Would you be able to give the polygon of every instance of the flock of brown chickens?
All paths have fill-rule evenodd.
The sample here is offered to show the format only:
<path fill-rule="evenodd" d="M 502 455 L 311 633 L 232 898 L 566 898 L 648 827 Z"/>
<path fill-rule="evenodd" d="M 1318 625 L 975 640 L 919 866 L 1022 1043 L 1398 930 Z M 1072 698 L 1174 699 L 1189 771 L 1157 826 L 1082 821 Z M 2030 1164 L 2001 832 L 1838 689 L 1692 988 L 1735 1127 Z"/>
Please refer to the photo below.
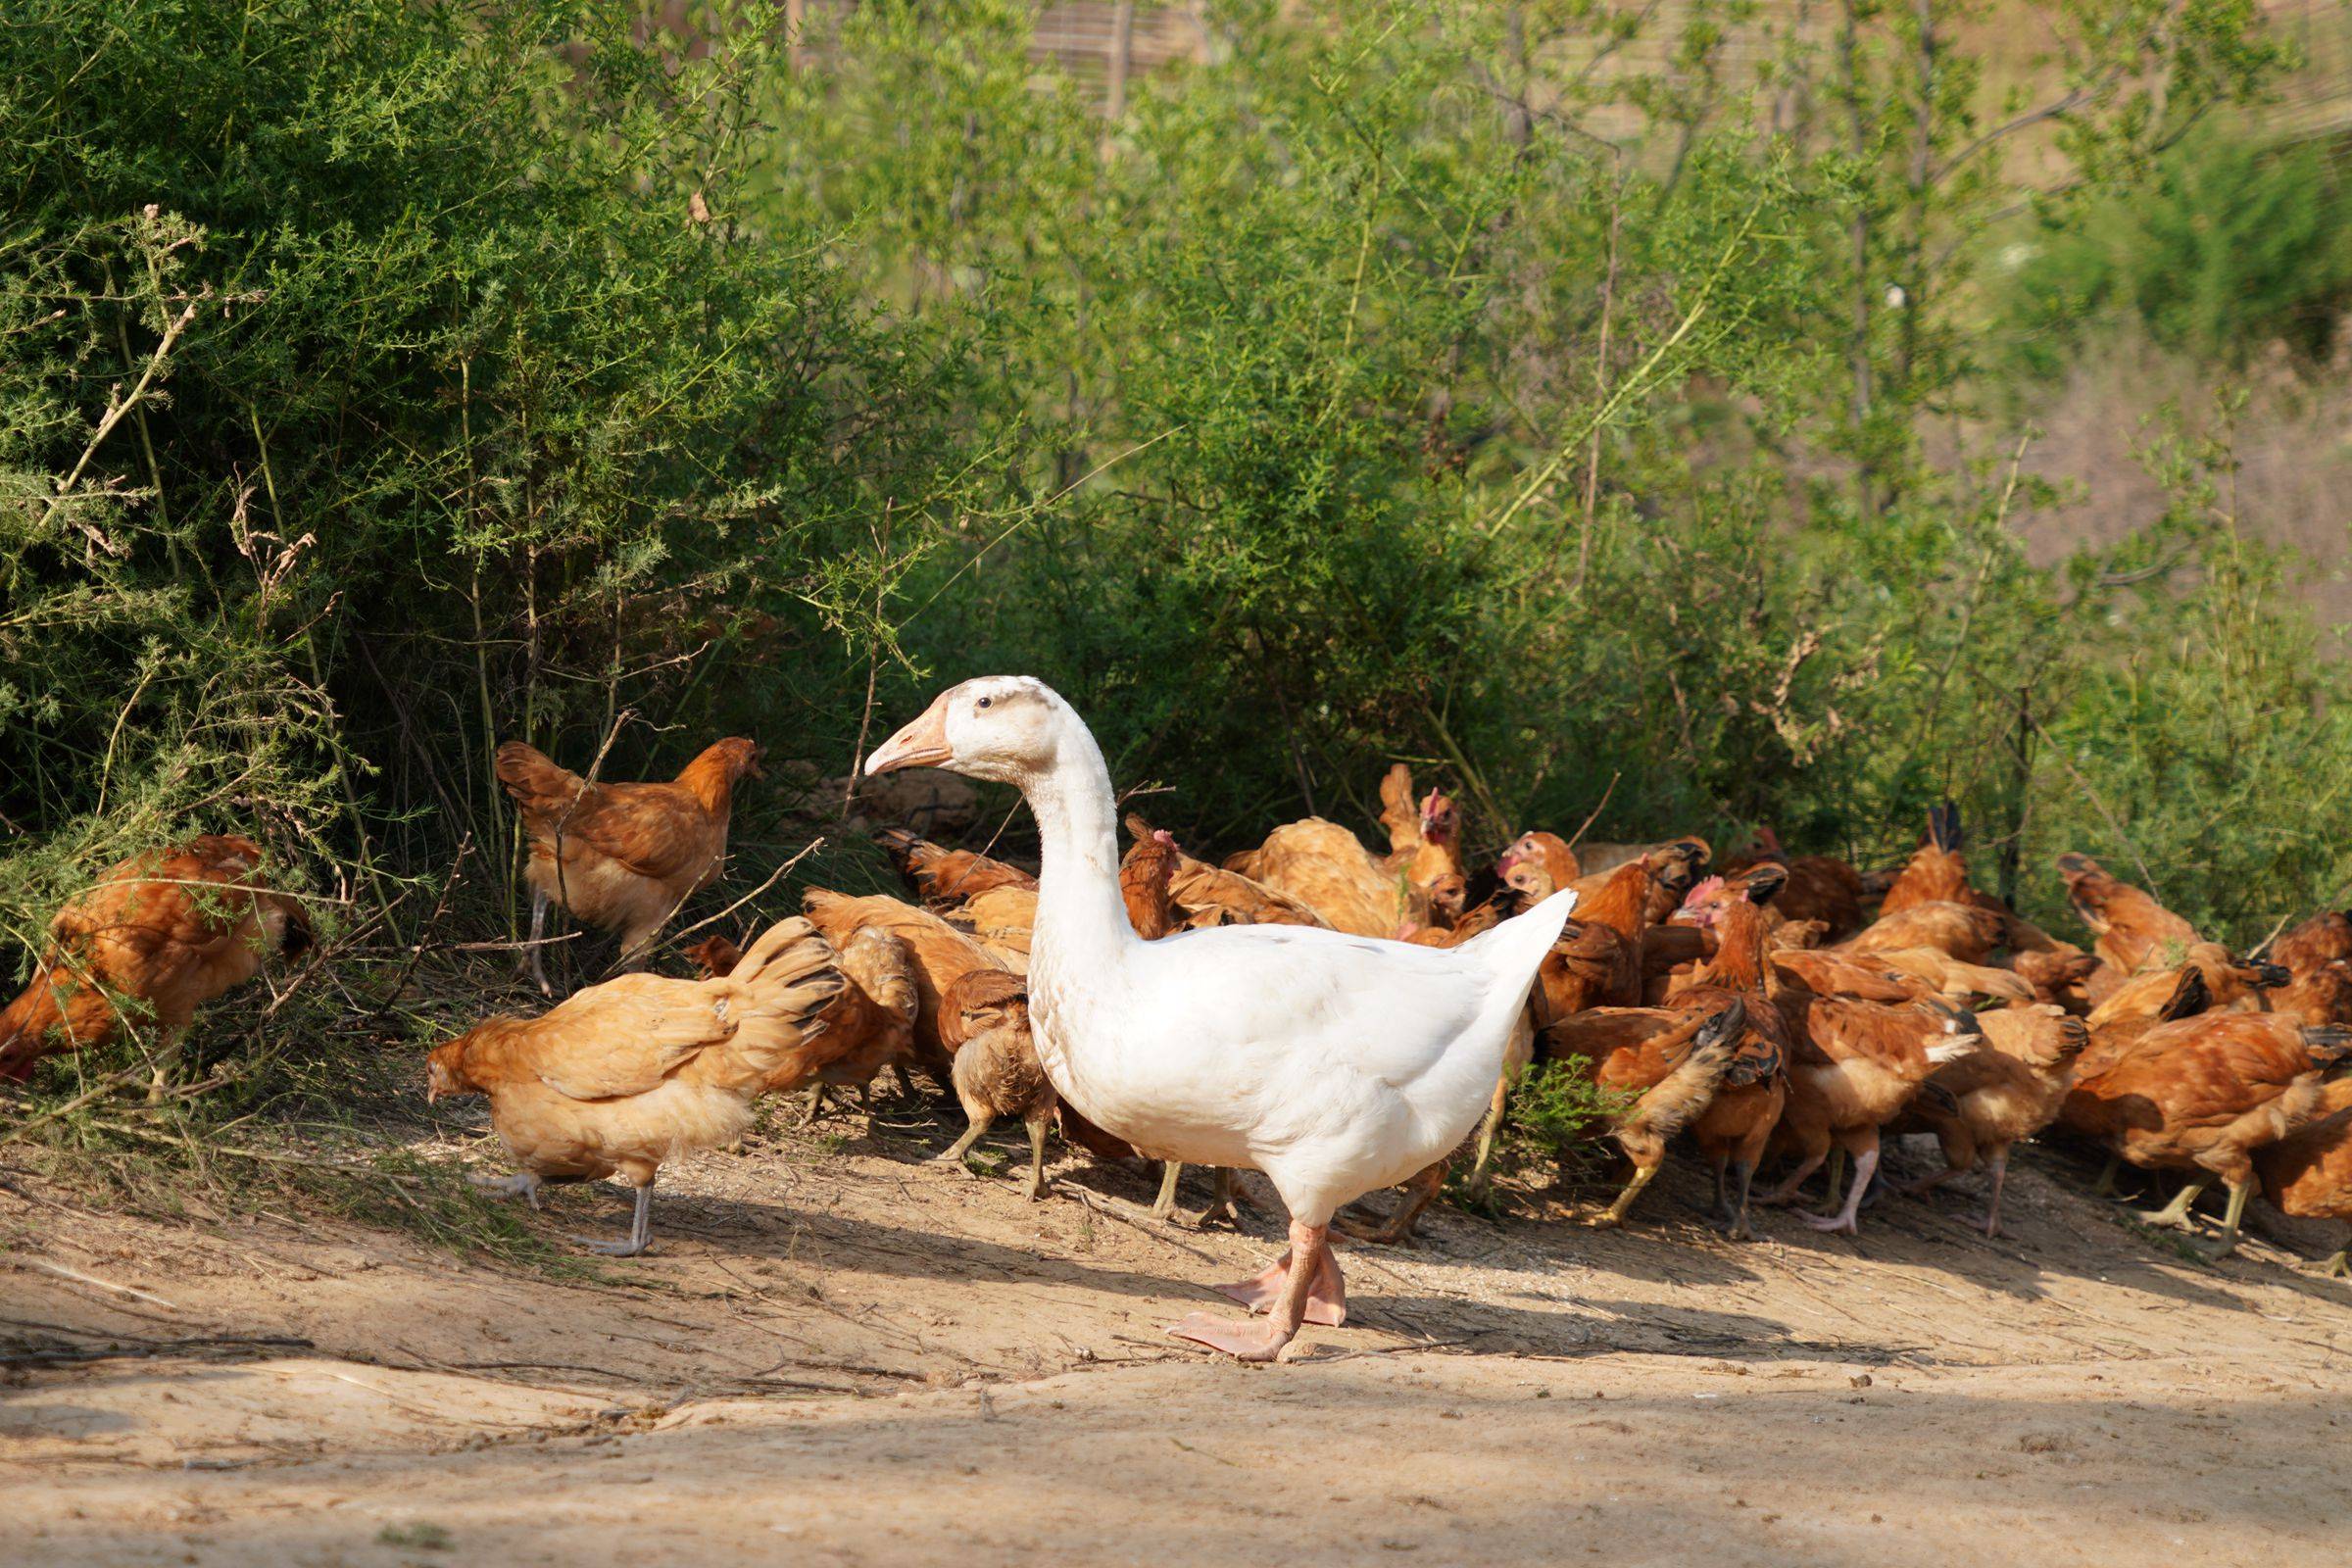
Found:
<path fill-rule="evenodd" d="M 1576 913 L 1543 966 L 1472 1159 L 1483 1177 L 1511 1081 L 1545 1061 L 1595 1086 L 1629 1175 L 1592 1224 L 1621 1224 L 1681 1135 L 1712 1170 L 1725 1233 L 1747 1238 L 1752 1205 L 1788 1203 L 1826 1165 L 1825 1211 L 1800 1216 L 1821 1229 L 1854 1233 L 1877 1187 L 1885 1134 L 1933 1134 L 1945 1163 L 1912 1193 L 1984 1167 L 1986 1235 L 1996 1235 L 2010 1149 L 2054 1124 L 2119 1162 L 2184 1174 L 2185 1186 L 2148 1220 L 2189 1229 L 2191 1205 L 2216 1178 L 2229 1196 L 2216 1256 L 2231 1248 L 2254 1191 L 2289 1215 L 2352 1219 L 2352 1075 L 2332 1076 L 2352 1053 L 2352 916 L 2315 914 L 2251 959 L 2233 954 L 2083 856 L 2058 858 L 2072 906 L 2095 938 L 2087 953 L 2041 930 L 1971 884 L 1956 809 L 1940 808 L 1907 865 L 1874 877 L 1833 858 L 1788 856 L 1770 832 L 1719 866 L 1704 840 L 1579 849 L 1547 831 L 1524 834 L 1490 870 L 1462 863 L 1454 807 L 1397 765 L 1380 786 L 1386 854 L 1320 817 L 1277 827 L 1259 846 L 1211 865 L 1136 816 L 1120 879 L 1130 921 L 1147 941 L 1225 923 L 1292 923 L 1423 944 L 1453 945 L 1565 886 L 1581 892 Z M 492 1017 L 430 1054 L 429 1094 L 482 1093 L 521 1174 L 482 1184 L 534 1200 L 541 1182 L 623 1177 L 638 1194 L 629 1239 L 593 1246 L 626 1255 L 646 1247 L 655 1174 L 673 1153 L 740 1138 L 760 1095 L 806 1090 L 812 1117 L 828 1086 L 855 1090 L 918 1071 L 953 1089 L 969 1128 L 940 1158 L 959 1161 L 998 1119 L 1019 1119 L 1029 1136 L 1029 1195 L 1045 1197 L 1049 1132 L 1094 1159 L 1138 1157 L 1056 1098 L 1031 1040 L 1025 984 L 1038 883 L 1019 867 L 890 826 L 876 834 L 909 884 L 911 899 L 809 890 L 802 916 L 772 924 L 743 948 L 714 936 L 687 950 L 696 978 L 630 972 L 579 991 L 538 1018 Z M 172 1050 L 197 1009 L 308 937 L 300 903 L 260 880 L 261 850 L 246 839 L 207 837 L 122 862 L 56 917 L 32 985 L 0 1015 L 0 1077 L 26 1079 L 36 1059 L 144 1028 Z M 723 740 L 667 782 L 595 783 L 515 743 L 497 756 L 528 839 L 534 975 L 551 906 L 617 939 L 623 963 L 638 966 L 684 903 L 722 874 L 733 787 L 759 770 L 751 742 Z M 1399 1240 L 1442 1186 L 1445 1162 L 1420 1173 L 1369 1240 Z M 1155 1214 L 1173 1213 L 1179 1169 L 1167 1166 Z M 1768 1193 L 1750 1190 L 1757 1171 L 1777 1159 L 1787 1172 Z M 1236 1200 L 1221 1171 L 1212 1214 Z M 936 783 L 923 821 L 944 819 Z"/>

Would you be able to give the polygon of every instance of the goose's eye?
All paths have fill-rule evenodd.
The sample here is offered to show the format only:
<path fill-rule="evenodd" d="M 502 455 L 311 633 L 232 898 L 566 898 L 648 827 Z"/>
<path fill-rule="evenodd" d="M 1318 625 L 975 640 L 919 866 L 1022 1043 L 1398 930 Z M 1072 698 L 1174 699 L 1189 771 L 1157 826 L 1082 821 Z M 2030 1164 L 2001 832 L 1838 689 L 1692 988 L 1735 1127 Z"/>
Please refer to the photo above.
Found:
<path fill-rule="evenodd" d="M 990 708 L 993 701 L 992 698 L 984 696 L 978 700 L 977 707 L 984 710 Z"/>

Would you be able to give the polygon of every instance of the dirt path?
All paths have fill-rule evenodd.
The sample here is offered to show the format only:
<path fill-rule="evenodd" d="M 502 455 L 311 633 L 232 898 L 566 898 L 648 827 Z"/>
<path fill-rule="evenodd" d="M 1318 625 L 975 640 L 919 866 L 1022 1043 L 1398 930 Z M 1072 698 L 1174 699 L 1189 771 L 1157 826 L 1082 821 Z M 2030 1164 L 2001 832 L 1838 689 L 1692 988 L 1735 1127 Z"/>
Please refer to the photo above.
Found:
<path fill-rule="evenodd" d="M 1882 1203 L 1859 1242 L 1821 1238 L 1777 1215 L 1756 1247 L 1730 1247 L 1687 1218 L 1688 1173 L 1660 1180 L 1630 1235 L 1442 1212 L 1425 1247 L 1346 1254 L 1361 1327 L 1310 1331 L 1288 1365 L 1260 1370 L 1207 1360 L 1159 1331 L 1270 1251 L 1272 1215 L 1237 1236 L 1143 1219 L 1144 1173 L 1063 1166 L 1054 1201 L 920 1163 L 934 1133 L 918 1126 L 832 1149 L 798 1133 L 691 1162 L 664 1181 L 656 1254 L 573 1284 L 455 1260 L 402 1236 L 264 1221 L 168 1225 L 95 1213 L 34 1181 L 0 1187 L 0 1346 L 14 1360 L 0 1398 L 0 1467 L 28 1559 L 49 1563 L 784 1562 L 816 1564 L 1178 1563 L 1560 1560 L 1683 1563 L 1728 1546 L 1741 1563 L 2039 1562 L 2214 1564 L 2328 1559 L 2352 1503 L 2352 1292 L 2292 1274 L 2274 1248 L 2213 1269 L 2187 1262 L 2054 1182 L 2039 1157 L 2011 1178 L 2017 1236 L 1986 1244 L 1943 1205 Z M 614 1229 L 625 1209 L 616 1192 L 566 1194 L 544 1222 L 554 1231 Z"/>

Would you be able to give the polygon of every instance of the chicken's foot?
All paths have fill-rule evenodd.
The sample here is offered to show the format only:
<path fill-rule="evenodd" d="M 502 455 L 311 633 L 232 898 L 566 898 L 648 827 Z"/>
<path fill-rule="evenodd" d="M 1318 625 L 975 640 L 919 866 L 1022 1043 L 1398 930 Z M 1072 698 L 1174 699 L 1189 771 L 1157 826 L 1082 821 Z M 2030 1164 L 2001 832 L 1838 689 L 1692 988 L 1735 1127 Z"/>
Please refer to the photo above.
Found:
<path fill-rule="evenodd" d="M 2240 1236 L 2240 1222 L 2254 1183 L 2249 1182 L 2230 1184 L 2222 1233 L 2213 1245 L 2196 1249 L 2207 1260 L 2217 1261 L 2234 1250 Z"/>
<path fill-rule="evenodd" d="M 934 1162 L 947 1163 L 959 1163 L 968 1152 L 987 1131 L 993 1123 L 993 1116 L 984 1114 L 972 1117 L 964 1134 L 950 1148 L 934 1157 Z"/>
<path fill-rule="evenodd" d="M 2200 1173 L 2183 1186 L 2165 1208 L 2154 1210 L 2134 1210 L 2136 1217 L 2148 1225 L 2182 1230 L 2195 1230 L 2195 1222 L 2191 1213 L 2194 1203 L 2214 1179 L 2211 1175 Z"/>
<path fill-rule="evenodd" d="M 1614 1228 L 1622 1224 L 1633 1203 L 1642 1192 L 1656 1175 L 1659 1164 L 1646 1167 L 1636 1166 L 1634 1174 L 1608 1208 L 1589 1218 L 1586 1223 L 1594 1228 Z"/>
<path fill-rule="evenodd" d="M 1030 1178 L 1027 1193 L 1030 1201 L 1042 1200 L 1049 1192 L 1045 1170 L 1046 1154 L 1046 1137 L 1049 1115 L 1042 1114 L 1028 1118 L 1025 1124 L 1031 1147 Z"/>
<path fill-rule="evenodd" d="M 1177 1186 L 1184 1165 L 1176 1161 L 1167 1161 L 1163 1163 L 1161 1185 L 1150 1212 L 1151 1217 L 1164 1222 L 1172 1216 L 1177 1207 Z"/>
<path fill-rule="evenodd" d="M 507 1198 L 523 1197 L 534 1211 L 541 1208 L 540 1194 L 543 1180 L 534 1173 L 526 1171 L 505 1176 L 496 1176 L 469 1172 L 468 1181 L 473 1188 L 489 1196 Z"/>
<path fill-rule="evenodd" d="M 1852 1176 L 1842 1207 L 1833 1216 L 1800 1211 L 1798 1217 L 1820 1231 L 1852 1235 L 1858 1234 L 1857 1214 L 1879 1161 L 1879 1151 L 1874 1148 L 1854 1156 Z"/>
<path fill-rule="evenodd" d="M 650 1242 L 650 1207 L 652 1187 L 651 1182 L 635 1189 L 635 1206 L 629 1237 L 621 1242 L 582 1237 L 572 1238 L 592 1251 L 608 1256 L 626 1257 L 639 1255 L 647 1251 Z"/>
<path fill-rule="evenodd" d="M 1404 1193 L 1388 1218 L 1377 1225 L 1346 1224 L 1335 1218 L 1332 1226 L 1344 1236 L 1362 1244 L 1379 1245 L 1396 1245 L 1412 1238 L 1419 1217 L 1440 1193 L 1448 1163 L 1442 1159 L 1418 1173 L 1405 1184 Z"/>

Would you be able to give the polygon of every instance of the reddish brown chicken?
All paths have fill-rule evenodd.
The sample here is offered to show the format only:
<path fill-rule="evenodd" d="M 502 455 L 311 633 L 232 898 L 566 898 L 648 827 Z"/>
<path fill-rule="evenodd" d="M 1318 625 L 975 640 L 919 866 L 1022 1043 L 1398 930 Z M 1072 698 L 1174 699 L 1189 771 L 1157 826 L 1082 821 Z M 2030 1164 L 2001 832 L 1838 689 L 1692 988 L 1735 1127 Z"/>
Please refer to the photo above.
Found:
<path fill-rule="evenodd" d="M 831 950 L 805 919 L 771 926 L 726 975 L 700 982 L 637 973 L 582 990 L 538 1019 L 492 1018 L 430 1053 L 427 1099 L 477 1092 L 490 1098 L 493 1128 L 522 1170 L 518 1175 L 476 1184 L 533 1200 L 542 1182 L 596 1180 L 618 1173 L 635 1189 L 635 1214 L 627 1241 L 590 1244 L 595 1250 L 627 1257 L 644 1251 L 650 1239 L 650 1195 L 660 1167 L 679 1152 L 727 1144 L 750 1129 L 754 1098 L 768 1090 L 789 1087 L 824 1066 L 842 1043 L 827 1033 L 820 1015 L 842 985 Z"/>
<path fill-rule="evenodd" d="M 911 966 L 917 1001 L 911 1035 L 916 1057 L 935 1069 L 946 1066 L 948 1056 L 941 1024 L 940 998 L 956 980 L 972 970 L 1019 970 L 934 913 L 886 896 L 854 897 L 827 890 L 809 889 L 803 900 L 806 913 L 836 951 L 846 951 L 856 932 L 875 926 L 903 942 Z"/>
<path fill-rule="evenodd" d="M 2059 856 L 2057 865 L 2076 912 L 2095 934 L 2094 952 L 2103 966 L 2088 985 L 2092 1002 L 2101 1001 L 2124 980 L 2146 969 L 2177 965 L 2187 949 L 2199 940 L 2194 928 L 2184 919 L 2167 909 L 2146 892 L 2115 879 L 2094 860 L 2078 853 Z"/>
<path fill-rule="evenodd" d="M 1228 924 L 1288 924 L 1322 926 L 1327 922 L 1306 905 L 1239 873 L 1213 866 L 1183 853 L 1179 847 L 1171 881 L 1171 894 L 1178 907 L 1184 911 L 1188 927 L 1199 928 Z M 1125 820 L 1131 834 L 1138 840 L 1152 837 L 1156 831 L 1139 815 L 1131 814 Z"/>
<path fill-rule="evenodd" d="M 2209 1010 L 2247 1011 L 2264 1010 L 2268 993 L 2287 985 L 2293 977 L 2285 967 L 2270 962 L 2239 960 L 2219 944 L 2197 943 L 2187 948 L 2179 966 L 2148 970 L 2122 982 L 2087 1016 L 2094 1031 L 2129 1018 L 2153 1018 L 2163 1011 L 2176 991 L 2183 968 L 2195 968 L 2203 983 Z"/>
<path fill-rule="evenodd" d="M 112 866 L 92 887 L 69 901 L 49 924 L 50 946 L 41 956 L 30 985 L 0 1013 L 0 1080 L 26 1081 L 41 1056 L 108 1044 L 125 1034 L 152 1035 L 160 1047 L 156 1074 L 190 1025 L 198 1007 L 255 977 L 273 955 L 302 951 L 312 927 L 299 901 L 264 887 L 261 846 L 242 837 L 204 834 L 173 850 L 143 853 Z"/>
<path fill-rule="evenodd" d="M 1633 1165 L 1628 1182 L 1609 1206 L 1587 1222 L 1599 1227 L 1618 1226 L 1662 1163 L 1669 1141 L 1708 1104 L 1739 1050 L 1745 1028 L 1744 1004 L 1735 999 L 1712 1011 L 1612 1006 L 1597 1007 L 1562 1018 L 1538 1034 L 1537 1059 L 1580 1062 L 1584 1075 L 1596 1086 L 1631 1102 L 1609 1118 L 1608 1130 Z"/>
<path fill-rule="evenodd" d="M 526 877 L 533 891 L 530 964 L 543 995 L 550 992 L 540 950 L 550 905 L 617 939 L 623 964 L 634 967 L 661 930 L 694 894 L 717 880 L 723 870 L 734 791 L 743 778 L 759 776 L 759 748 L 748 739 L 732 738 L 713 743 L 668 782 L 588 782 L 520 741 L 499 747 L 495 766 L 502 784 L 519 808 L 530 850 Z"/>
<path fill-rule="evenodd" d="M 1879 1162 L 1881 1127 L 1898 1117 L 1936 1070 L 1985 1048 L 1974 1015 L 1936 1001 L 1893 1006 L 1844 998 L 1813 996 L 1792 990 L 1782 999 L 1785 1009 L 1794 1011 L 1789 1100 L 1780 1124 L 1787 1144 L 1800 1160 L 1796 1169 L 1766 1202 L 1787 1202 L 1835 1147 L 1853 1157 L 1853 1176 L 1841 1208 L 1834 1215 L 1801 1215 L 1816 1228 L 1855 1235 L 1859 1205 Z"/>
<path fill-rule="evenodd" d="M 1781 890 L 1778 866 L 1756 866 L 1738 886 L 1720 887 L 1694 914 L 1718 932 L 1717 950 L 1674 1002 L 1678 1009 L 1701 1009 L 1737 1001 L 1743 1008 L 1742 1031 L 1732 1059 L 1707 1105 L 1690 1125 L 1691 1136 L 1715 1176 L 1717 1208 L 1729 1240 L 1753 1239 L 1748 1214 L 1752 1175 L 1785 1112 L 1788 1086 L 1787 1067 L 1793 1042 L 1786 1017 L 1772 1000 L 1764 910 Z"/>
<path fill-rule="evenodd" d="M 956 903 L 1002 888 L 1035 891 L 1038 885 L 1036 877 L 1016 867 L 973 852 L 948 849 L 929 842 L 906 828 L 885 828 L 874 835 L 912 889 L 928 904 Z"/>
<path fill-rule="evenodd" d="M 2352 1030 L 2336 1027 L 2310 1028 L 2271 1014 L 2210 1012 L 2153 1026 L 2113 1065 L 2093 1077 L 2081 1077 L 2064 1109 L 2069 1125 L 2140 1168 L 2187 1170 L 2191 1178 L 2166 1208 L 2141 1215 L 2150 1223 L 2187 1229 L 2194 1200 L 2217 1177 L 2229 1185 L 2229 1205 L 2215 1256 L 2231 1251 L 2254 1181 L 2252 1152 L 2285 1137 L 2321 1114 L 2323 1073 L 2352 1052 Z"/>
<path fill-rule="evenodd" d="M 2283 1213 L 2296 1217 L 2352 1221 L 2352 1079 L 2337 1078 L 2322 1086 L 2321 1102 L 2312 1121 L 2283 1139 L 2255 1151 L 2254 1161 L 2266 1199 Z M 2344 1247 L 2322 1264 L 2323 1276 L 2344 1277 L 2352 1274 Z"/>
<path fill-rule="evenodd" d="M 1838 942 L 1861 929 L 1864 923 L 1862 906 L 1867 890 L 1863 876 L 1847 861 L 1825 856 L 1788 857 L 1772 828 L 1758 828 L 1756 845 L 1725 865 L 1725 874 L 1734 875 L 1766 860 L 1783 865 L 1788 870 L 1788 883 L 1774 899 L 1783 919 L 1796 921 L 1820 920 L 1826 923 L 1828 940 Z"/>

